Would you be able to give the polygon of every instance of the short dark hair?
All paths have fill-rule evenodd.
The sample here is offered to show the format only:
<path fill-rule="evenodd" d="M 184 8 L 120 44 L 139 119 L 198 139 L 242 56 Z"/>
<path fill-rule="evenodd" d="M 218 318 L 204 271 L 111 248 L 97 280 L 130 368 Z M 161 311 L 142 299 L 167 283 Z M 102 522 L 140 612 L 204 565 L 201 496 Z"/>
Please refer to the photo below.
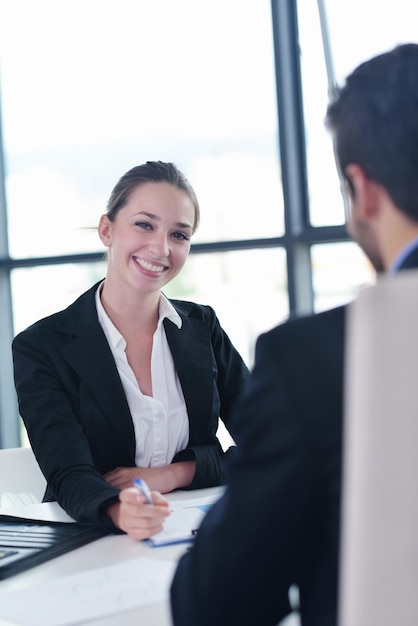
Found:
<path fill-rule="evenodd" d="M 126 205 L 133 190 L 139 186 L 148 183 L 159 183 L 161 182 L 170 184 L 185 192 L 192 202 L 195 210 L 195 217 L 193 227 L 193 233 L 198 226 L 200 219 L 200 209 L 197 197 L 192 186 L 183 173 L 179 170 L 175 164 L 161 161 L 147 161 L 146 163 L 134 167 L 124 174 L 119 180 L 112 191 L 107 206 L 107 215 L 111 221 L 114 221 L 119 210 Z"/>
<path fill-rule="evenodd" d="M 398 209 L 414 220 L 418 222 L 418 44 L 411 43 L 398 46 L 363 63 L 348 76 L 344 85 L 335 91 L 335 96 L 328 106 L 326 124 L 333 133 L 337 160 L 343 176 L 347 165 L 354 163 L 362 167 L 367 176 L 383 186 Z"/>

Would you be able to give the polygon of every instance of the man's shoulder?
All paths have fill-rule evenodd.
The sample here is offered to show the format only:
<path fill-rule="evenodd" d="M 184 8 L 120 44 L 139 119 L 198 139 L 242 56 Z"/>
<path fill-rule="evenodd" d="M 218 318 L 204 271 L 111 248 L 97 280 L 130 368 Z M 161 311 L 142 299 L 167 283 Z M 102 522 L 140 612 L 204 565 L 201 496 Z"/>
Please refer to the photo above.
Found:
<path fill-rule="evenodd" d="M 340 307 L 315 314 L 292 319 L 279 325 L 267 332 L 260 335 L 256 343 L 256 348 L 255 352 L 257 360 L 262 359 L 279 366 L 285 362 L 289 368 L 292 363 L 296 368 L 300 368 L 302 364 L 336 361 L 340 362 L 343 358 L 344 347 L 346 307 Z"/>
<path fill-rule="evenodd" d="M 323 333 L 328 333 L 343 332 L 344 328 L 347 306 L 345 305 L 314 314 L 297 317 L 288 320 L 278 325 L 269 331 L 263 333 L 260 337 L 267 341 L 279 338 L 299 336 L 307 336 L 311 337 Z"/>

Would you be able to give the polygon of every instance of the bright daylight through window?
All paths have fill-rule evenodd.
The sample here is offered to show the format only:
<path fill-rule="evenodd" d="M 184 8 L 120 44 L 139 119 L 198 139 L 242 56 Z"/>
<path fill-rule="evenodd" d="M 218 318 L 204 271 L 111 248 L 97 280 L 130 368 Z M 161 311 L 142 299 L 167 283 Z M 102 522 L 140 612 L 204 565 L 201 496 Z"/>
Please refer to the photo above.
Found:
<path fill-rule="evenodd" d="M 361 287 L 374 280 L 374 273 L 357 246 L 349 241 L 344 228 L 343 205 L 334 163 L 331 141 L 324 124 L 331 68 L 338 83 L 361 61 L 400 42 L 416 39 L 414 2 L 398 0 L 395 11 L 391 4 L 379 4 L 379 28 L 374 28 L 376 3 L 370 0 L 334 1 L 294 0 L 215 0 L 209 3 L 193 0 L 74 0 L 70 3 L 53 0 L 0 0 L 0 93 L 5 207 L 0 201 L 0 293 L 3 306 L 1 336 L 5 343 L 0 386 L 10 386 L 11 368 L 9 353 L 10 337 L 36 320 L 65 307 L 104 274 L 103 247 L 95 230 L 114 182 L 131 167 L 149 160 L 173 161 L 186 174 L 197 192 L 201 207 L 201 224 L 192 241 L 192 254 L 184 269 L 167 290 L 167 295 L 213 305 L 221 322 L 248 364 L 252 365 L 256 336 L 292 315 L 321 310 L 351 300 Z M 287 145 L 287 161 L 283 162 L 284 138 L 294 120 L 304 136 L 299 165 L 305 167 L 307 214 L 294 220 L 295 206 L 285 197 L 283 180 L 296 147 Z M 293 119 L 280 122 L 278 112 L 289 94 L 277 90 L 292 59 L 276 37 L 284 20 L 288 19 L 286 34 L 291 35 L 293 11 L 299 38 L 294 48 L 300 68 L 301 111 L 287 109 Z M 14 421 L 15 401 L 10 394 L 8 401 L 0 399 L 0 446 L 5 413 Z M 324 52 L 324 28 L 319 9 L 326 17 L 329 59 Z"/>

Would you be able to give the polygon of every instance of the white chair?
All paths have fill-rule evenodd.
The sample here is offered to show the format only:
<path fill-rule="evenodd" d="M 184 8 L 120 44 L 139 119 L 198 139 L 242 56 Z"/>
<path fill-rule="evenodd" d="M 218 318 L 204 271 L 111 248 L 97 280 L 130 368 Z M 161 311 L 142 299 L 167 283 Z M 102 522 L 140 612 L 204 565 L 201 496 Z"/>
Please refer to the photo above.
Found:
<path fill-rule="evenodd" d="M 46 486 L 46 481 L 41 471 L 30 446 L 18 448 L 0 449 L 0 506 L 4 507 L 9 505 L 26 503 L 27 504 L 41 502 Z"/>
<path fill-rule="evenodd" d="M 346 370 L 345 391 L 342 540 L 339 626 L 415 626 L 418 622 L 418 332 L 418 272 L 411 270 L 394 276 L 380 279 L 376 285 L 363 291 L 349 309 L 346 343 Z"/>

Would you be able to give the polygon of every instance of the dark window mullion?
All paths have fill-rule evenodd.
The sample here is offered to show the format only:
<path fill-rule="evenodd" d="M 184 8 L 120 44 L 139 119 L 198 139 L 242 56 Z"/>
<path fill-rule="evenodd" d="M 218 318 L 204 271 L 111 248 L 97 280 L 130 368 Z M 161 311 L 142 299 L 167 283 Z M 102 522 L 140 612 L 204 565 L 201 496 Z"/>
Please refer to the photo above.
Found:
<path fill-rule="evenodd" d="M 291 316 L 313 312 L 313 293 L 309 243 L 296 239 L 309 228 L 308 217 L 309 213 L 308 202 L 304 128 L 296 3 L 294 0 L 272 0 L 272 16 L 275 57 L 277 100 L 279 123 L 279 136 L 285 218 L 288 286 L 289 298 L 289 311 Z"/>
<path fill-rule="evenodd" d="M 0 340 L 1 344 L 0 355 L 0 448 L 20 447 L 19 419 L 14 385 L 10 347 L 13 335 L 13 324 L 10 273 L 9 268 L 0 268 Z M 1 109 L 0 112 L 0 257 L 9 257 L 8 244 L 7 214 L 6 203 L 4 165 L 1 120 Z"/>

